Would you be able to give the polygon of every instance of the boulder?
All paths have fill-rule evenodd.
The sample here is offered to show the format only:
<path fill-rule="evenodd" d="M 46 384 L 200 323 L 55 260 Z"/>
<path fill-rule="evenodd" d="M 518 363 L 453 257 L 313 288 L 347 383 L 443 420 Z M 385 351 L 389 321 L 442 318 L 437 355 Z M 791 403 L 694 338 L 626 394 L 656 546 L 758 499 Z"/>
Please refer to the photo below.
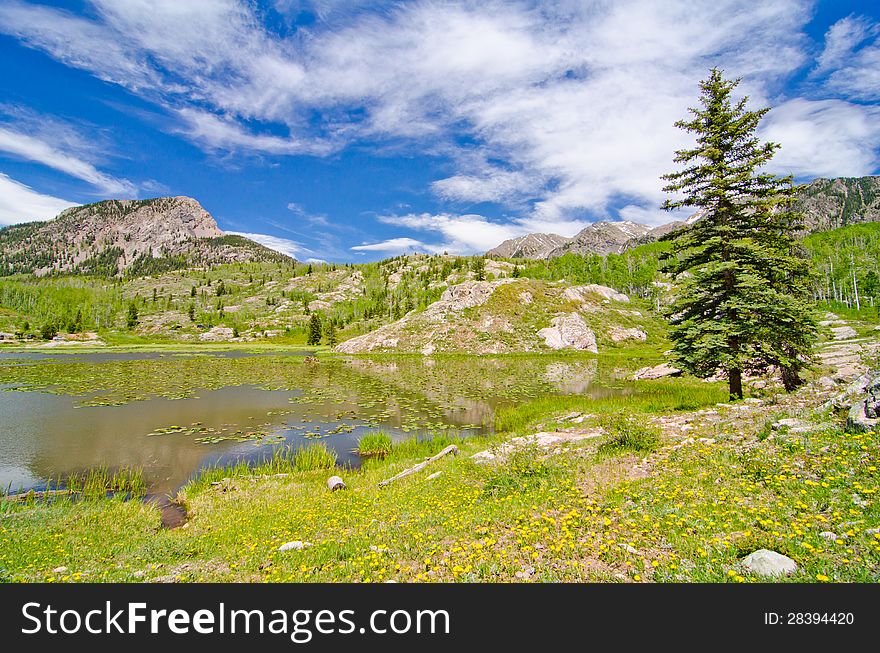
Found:
<path fill-rule="evenodd" d="M 642 329 L 634 328 L 612 327 L 609 331 L 609 337 L 614 342 L 618 342 L 631 339 L 635 340 L 646 341 L 647 335 Z"/>
<path fill-rule="evenodd" d="M 578 313 L 573 313 L 555 318 L 551 321 L 552 326 L 539 330 L 537 335 L 544 339 L 546 345 L 554 350 L 565 349 L 573 349 L 589 351 L 593 353 L 598 353 L 595 335 Z"/>
<path fill-rule="evenodd" d="M 661 378 L 669 376 L 675 376 L 681 374 L 681 370 L 672 366 L 667 363 L 663 363 L 657 366 L 641 368 L 634 374 L 633 379 L 636 380 L 648 380 Z"/>
<path fill-rule="evenodd" d="M 779 577 L 793 574 L 798 570 L 798 566 L 795 561 L 786 556 L 770 550 L 760 549 L 750 554 L 743 559 L 742 564 L 744 568 L 752 573 L 762 576 L 773 577 Z"/>
<path fill-rule="evenodd" d="M 864 391 L 865 395 L 851 405 L 848 415 L 845 430 L 850 433 L 859 433 L 873 431 L 880 425 L 880 375 L 873 373 L 865 384 Z"/>
<path fill-rule="evenodd" d="M 331 476 L 327 481 L 327 485 L 330 490 L 333 491 L 344 489 L 347 487 L 342 478 L 338 476 Z"/>

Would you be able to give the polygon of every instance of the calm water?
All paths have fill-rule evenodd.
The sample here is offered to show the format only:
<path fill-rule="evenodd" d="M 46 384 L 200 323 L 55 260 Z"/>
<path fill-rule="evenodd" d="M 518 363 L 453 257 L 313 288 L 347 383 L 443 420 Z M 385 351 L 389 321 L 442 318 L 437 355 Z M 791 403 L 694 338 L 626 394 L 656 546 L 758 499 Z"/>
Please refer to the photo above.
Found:
<path fill-rule="evenodd" d="M 41 391 L 0 391 L 0 485 L 16 490 L 43 487 L 47 481 L 95 467 L 141 467 L 152 494 L 172 493 L 203 467 L 268 457 L 278 445 L 302 446 L 319 439 L 337 452 L 339 464 L 356 466 L 360 460 L 352 452 L 363 434 L 381 427 L 395 439 L 419 436 L 440 429 L 454 434 L 473 435 L 486 432 L 494 407 L 524 371 L 503 369 L 503 363 L 484 360 L 479 363 L 492 369 L 463 368 L 467 373 L 429 360 L 401 364 L 358 360 L 322 363 L 321 373 L 312 373 L 305 363 L 296 363 L 294 378 L 302 378 L 302 388 L 262 389 L 261 384 L 244 377 L 225 387 L 196 391 L 191 399 L 154 396 L 120 405 L 84 405 L 95 393 L 57 394 Z M 0 363 L 14 361 L 14 365 L 71 363 L 87 365 L 99 375 L 118 361 L 132 369 L 131 385 L 137 385 L 138 360 L 174 359 L 174 354 L 139 353 L 53 354 L 26 355 L 11 352 L 0 354 Z M 537 386 L 546 390 L 578 394 L 590 391 L 589 376 L 554 362 L 537 368 L 543 374 Z M 267 440 L 200 443 L 196 438 L 216 435 L 228 437 L 255 432 L 266 435 Z M 473 380 L 449 396 L 451 374 L 459 383 L 469 373 Z M 187 432 L 156 435 L 156 430 L 183 427 Z M 224 352 L 209 355 L 218 358 L 242 357 L 242 353 Z M 259 354 L 247 354 L 266 367 Z"/>

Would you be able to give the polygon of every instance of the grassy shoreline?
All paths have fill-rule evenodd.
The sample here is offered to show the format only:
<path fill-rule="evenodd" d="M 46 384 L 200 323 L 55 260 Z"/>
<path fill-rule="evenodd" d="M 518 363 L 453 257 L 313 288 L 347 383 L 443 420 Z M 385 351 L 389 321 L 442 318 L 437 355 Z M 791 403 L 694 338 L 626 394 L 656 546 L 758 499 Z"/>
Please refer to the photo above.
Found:
<path fill-rule="evenodd" d="M 795 558 L 802 570 L 786 582 L 880 581 L 880 538 L 870 530 L 880 526 L 877 498 L 880 434 L 847 435 L 836 425 L 804 437 L 766 436 L 766 420 L 807 410 L 793 398 L 776 404 L 711 408 L 689 413 L 634 402 L 632 416 L 659 435 L 659 446 L 653 454 L 605 447 L 607 436 L 564 445 L 556 455 L 527 445 L 497 465 L 477 465 L 469 455 L 534 430 L 539 423 L 562 424 L 567 432 L 593 424 L 567 425 L 558 407 L 526 410 L 513 431 L 487 438 L 459 441 L 460 455 L 439 460 L 424 471 L 383 488 L 377 484 L 440 450 L 449 439 L 401 443 L 383 458 L 370 458 L 359 471 L 341 470 L 349 489 L 331 493 L 325 486 L 330 470 L 300 471 L 277 467 L 206 471 L 178 494 L 191 518 L 184 529 L 162 530 L 158 511 L 152 506 L 112 499 L 2 506 L 0 524 L 0 579 L 13 582 L 98 581 L 304 581 L 401 582 L 469 581 L 752 582 L 760 580 L 742 570 L 740 559 L 757 548 L 770 548 Z M 679 436 L 665 426 L 667 420 L 686 420 L 693 428 Z M 280 544 L 296 540 L 312 544 L 299 551 L 279 551 Z"/>

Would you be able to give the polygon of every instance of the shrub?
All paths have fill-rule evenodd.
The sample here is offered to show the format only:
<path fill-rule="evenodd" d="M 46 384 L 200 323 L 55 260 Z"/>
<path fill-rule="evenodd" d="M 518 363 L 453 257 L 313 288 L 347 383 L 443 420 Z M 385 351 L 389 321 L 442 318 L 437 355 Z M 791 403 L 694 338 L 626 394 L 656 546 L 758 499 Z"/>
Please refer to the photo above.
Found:
<path fill-rule="evenodd" d="M 599 448 L 599 453 L 612 454 L 627 452 L 646 453 L 654 451 L 659 446 L 660 438 L 657 430 L 641 423 L 632 417 L 618 413 L 614 413 L 604 417 L 601 424 L 610 437 Z"/>

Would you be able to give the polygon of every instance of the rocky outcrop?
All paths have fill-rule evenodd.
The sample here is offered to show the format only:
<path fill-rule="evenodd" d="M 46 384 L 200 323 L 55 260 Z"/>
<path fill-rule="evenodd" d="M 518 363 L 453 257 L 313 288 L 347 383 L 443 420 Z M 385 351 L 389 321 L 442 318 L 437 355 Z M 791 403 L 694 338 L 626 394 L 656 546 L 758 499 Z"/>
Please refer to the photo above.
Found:
<path fill-rule="evenodd" d="M 417 349 L 431 353 L 436 349 L 431 342 L 434 337 L 439 337 L 449 315 L 457 313 L 467 308 L 473 308 L 484 304 L 500 286 L 515 282 L 515 279 L 506 278 L 493 281 L 471 281 L 448 288 L 439 300 L 420 313 L 411 313 L 396 322 L 384 326 L 370 333 L 347 340 L 336 347 L 336 351 L 342 353 L 363 353 L 396 348 L 400 342 L 402 333 L 409 331 L 411 326 L 415 332 L 424 334 L 427 338 L 427 342 Z"/>
<path fill-rule="evenodd" d="M 599 297 L 608 301 L 629 302 L 630 300 L 628 296 L 609 287 L 596 284 L 590 284 L 581 286 L 574 286 L 567 288 L 563 291 L 563 296 L 570 301 L 589 303 L 596 299 L 590 295 L 600 296 Z"/>
<path fill-rule="evenodd" d="M 588 351 L 594 353 L 598 353 L 596 338 L 594 333 L 579 314 L 573 313 L 563 316 L 552 319 L 552 326 L 539 330 L 538 334 L 547 346 L 554 350 L 567 349 L 572 349 Z"/>
<path fill-rule="evenodd" d="M 6 273 L 32 273 L 40 275 L 55 272 L 75 272 L 106 275 L 120 274 L 133 268 L 151 274 L 153 259 L 166 259 L 163 268 L 186 265 L 258 261 L 292 262 L 291 258 L 237 235 L 227 235 L 219 229 L 215 220 L 195 199 L 187 197 L 163 197 L 146 200 L 111 200 L 66 209 L 55 220 L 11 226 L 0 230 L 0 268 Z"/>
<path fill-rule="evenodd" d="M 596 340 L 607 338 L 607 325 L 612 320 L 622 329 L 632 329 L 632 337 L 639 337 L 635 332 L 641 332 L 642 313 L 621 310 L 617 303 L 628 301 L 628 297 L 609 288 L 597 285 L 568 287 L 563 284 L 520 278 L 507 277 L 491 281 L 469 281 L 448 287 L 439 300 L 422 311 L 412 311 L 397 321 L 342 343 L 335 350 L 349 354 L 388 351 L 419 353 L 426 355 L 447 352 L 486 354 L 541 351 L 547 348 L 597 352 L 600 345 Z M 598 336 L 591 326 L 593 319 L 603 327 Z"/>
<path fill-rule="evenodd" d="M 831 332 L 834 340 L 847 340 L 855 338 L 859 335 L 856 330 L 849 326 L 840 326 L 831 328 Z"/>

